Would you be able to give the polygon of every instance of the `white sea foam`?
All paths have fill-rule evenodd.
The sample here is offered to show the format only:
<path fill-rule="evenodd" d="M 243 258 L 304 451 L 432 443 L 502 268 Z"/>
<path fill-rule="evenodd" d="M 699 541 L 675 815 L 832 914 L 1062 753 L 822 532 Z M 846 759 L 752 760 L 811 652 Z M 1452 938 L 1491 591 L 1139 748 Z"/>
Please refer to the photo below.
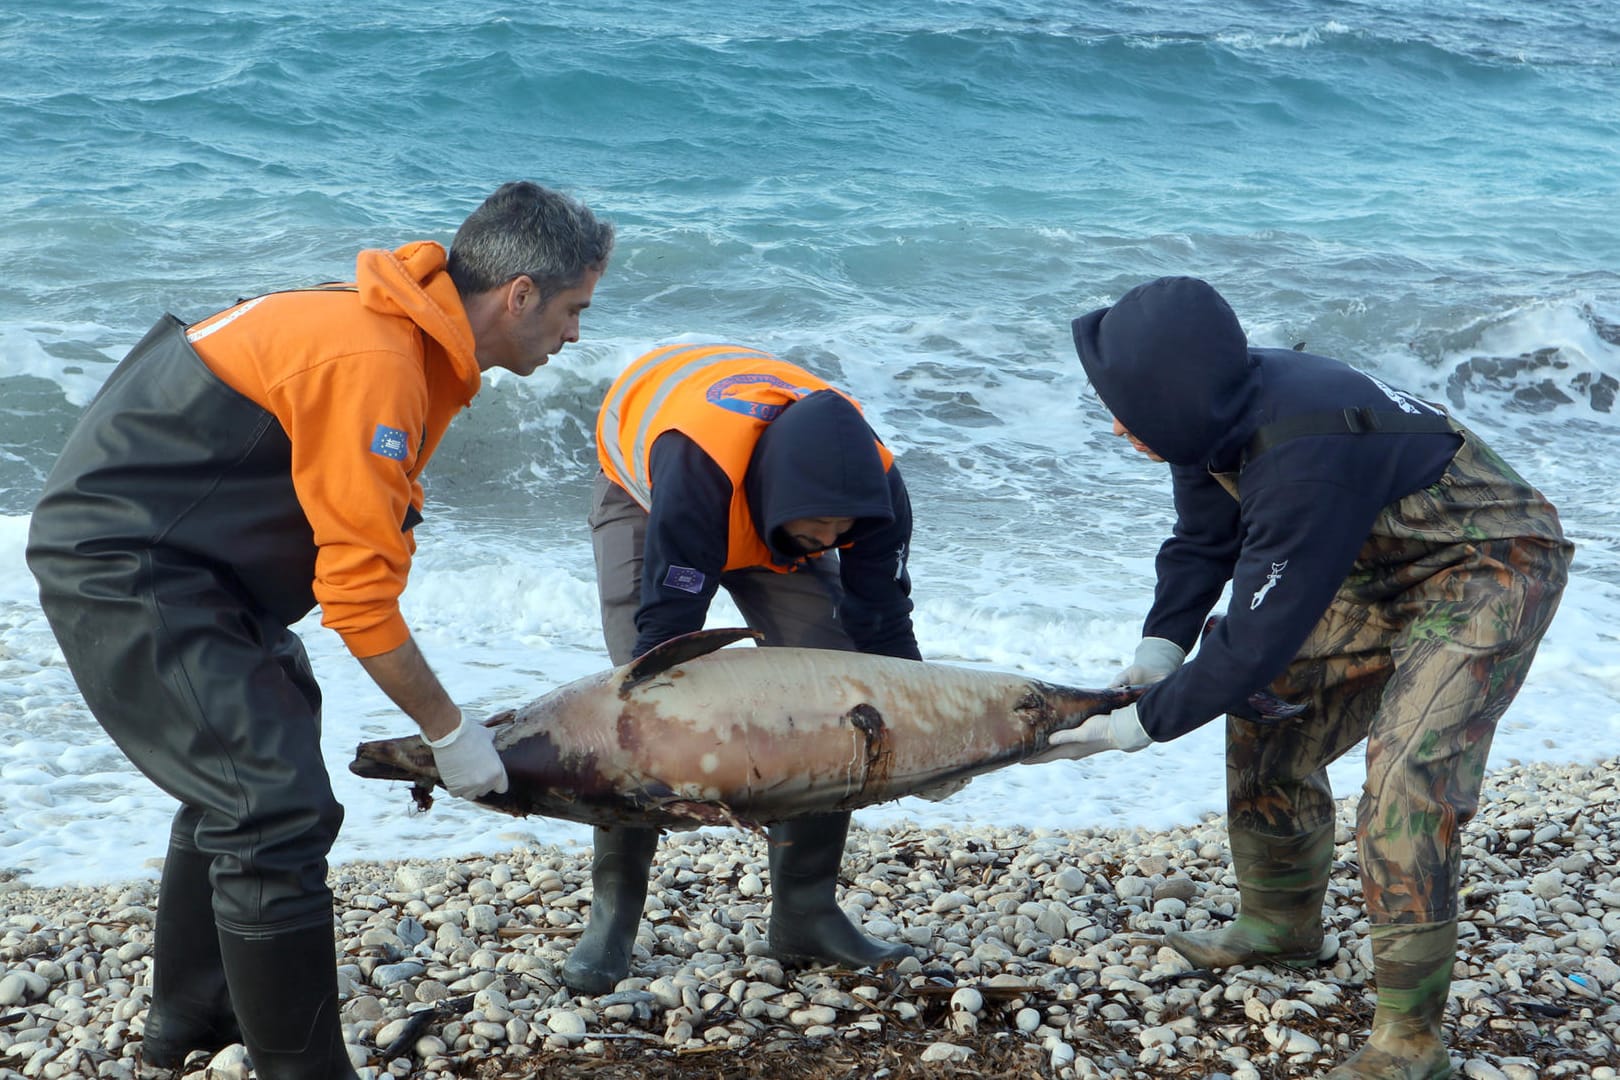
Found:
<path fill-rule="evenodd" d="M 0 870 L 20 872 L 33 884 L 112 881 L 150 875 L 163 854 L 174 803 L 131 767 L 84 710 L 35 601 L 22 556 L 25 518 L 0 518 L 0 709 L 8 718 L 10 737 L 0 743 Z M 459 703 L 477 712 L 510 707 L 604 666 L 587 548 L 516 552 L 468 551 L 465 537 L 425 537 L 405 607 L 423 649 Z M 1102 685 L 1129 656 L 1152 582 L 1133 565 L 1130 587 L 1106 589 L 1080 562 L 1070 567 L 1076 597 L 1055 599 L 1041 582 L 986 581 L 953 596 L 953 560 L 917 554 L 919 636 L 925 654 L 937 660 L 1020 672 L 1069 684 Z M 1224 807 L 1219 723 L 1170 744 L 1075 762 L 1013 767 L 982 777 L 943 804 L 911 798 L 857 812 L 857 822 L 873 827 L 903 821 L 966 825 L 992 820 L 1055 828 L 1113 825 L 1162 826 L 1193 821 Z M 357 779 L 345 768 L 358 741 L 410 733 L 411 725 L 372 685 L 335 636 L 311 618 L 299 626 L 325 694 L 323 743 L 334 787 L 348 814 L 333 860 L 496 851 L 517 842 L 588 843 L 588 827 L 549 819 L 513 819 L 445 797 L 426 815 L 412 811 L 406 785 Z M 1492 757 L 1495 762 L 1594 760 L 1620 742 L 1620 658 L 1611 616 L 1620 600 L 1611 589 L 1572 587 L 1520 698 L 1499 727 Z M 1359 754 L 1352 754 L 1330 770 L 1337 792 L 1350 795 L 1360 784 Z M 709 625 L 736 625 L 736 610 L 722 600 Z"/>

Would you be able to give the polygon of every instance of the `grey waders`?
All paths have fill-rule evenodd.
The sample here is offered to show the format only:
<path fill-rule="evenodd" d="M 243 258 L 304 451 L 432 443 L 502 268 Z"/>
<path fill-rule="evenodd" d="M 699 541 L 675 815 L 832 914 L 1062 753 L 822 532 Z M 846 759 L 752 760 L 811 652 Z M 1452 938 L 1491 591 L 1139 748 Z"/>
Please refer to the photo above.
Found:
<path fill-rule="evenodd" d="M 1270 962 L 1306 967 L 1317 962 L 1323 943 L 1322 908 L 1331 872 L 1334 827 L 1331 823 L 1317 830 L 1288 837 L 1275 837 L 1238 829 L 1230 830 L 1230 846 L 1240 894 L 1239 916 L 1231 925 L 1212 931 L 1172 932 L 1164 941 L 1198 968 L 1211 969 Z"/>

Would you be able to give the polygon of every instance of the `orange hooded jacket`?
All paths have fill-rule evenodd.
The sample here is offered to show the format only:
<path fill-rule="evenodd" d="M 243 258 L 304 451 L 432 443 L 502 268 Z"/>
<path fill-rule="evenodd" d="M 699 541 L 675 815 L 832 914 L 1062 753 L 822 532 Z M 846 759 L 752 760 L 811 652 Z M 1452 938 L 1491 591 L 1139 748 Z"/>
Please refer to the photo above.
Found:
<path fill-rule="evenodd" d="M 415 546 L 410 528 L 419 517 L 424 497 L 419 477 L 454 415 L 469 403 L 482 383 L 473 336 L 462 302 L 448 274 L 444 248 L 422 240 L 392 251 L 368 250 L 358 255 L 355 284 L 269 294 L 241 303 L 189 327 L 186 337 L 220 380 L 276 417 L 291 442 L 293 486 L 316 543 L 314 594 L 322 609 L 322 623 L 339 633 L 355 657 L 375 656 L 401 646 L 410 636 L 398 605 Z"/>

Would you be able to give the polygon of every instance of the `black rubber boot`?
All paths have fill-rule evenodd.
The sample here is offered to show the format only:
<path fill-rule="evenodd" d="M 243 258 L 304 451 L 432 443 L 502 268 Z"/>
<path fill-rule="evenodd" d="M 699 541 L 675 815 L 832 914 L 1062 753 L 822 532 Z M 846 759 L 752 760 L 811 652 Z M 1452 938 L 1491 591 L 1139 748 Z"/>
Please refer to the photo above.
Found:
<path fill-rule="evenodd" d="M 171 838 L 162 872 L 155 916 L 152 997 L 140 1050 L 140 1068 L 149 1075 L 180 1069 L 190 1054 L 201 1051 L 211 1054 L 242 1040 L 232 1007 L 215 927 L 209 871 L 213 858 Z"/>
<path fill-rule="evenodd" d="M 836 887 L 851 814 L 845 813 L 799 818 L 769 827 L 769 860 L 773 901 L 768 936 L 771 953 L 786 964 L 833 964 L 855 968 L 873 966 L 914 955 L 907 945 L 886 943 L 869 937 L 854 925 L 836 903 Z"/>
<path fill-rule="evenodd" d="M 1240 894 L 1239 917 L 1230 925 L 1216 930 L 1168 933 L 1164 941 L 1199 969 L 1213 969 L 1267 962 L 1306 968 L 1319 962 L 1323 942 L 1322 907 L 1328 886 L 1333 854 L 1333 824 L 1296 836 L 1275 837 L 1233 828 L 1229 837 Z"/>
<path fill-rule="evenodd" d="M 333 928 L 329 919 L 314 925 L 295 929 L 278 929 L 247 937 L 221 928 L 219 940 L 232 999 L 257 1080 L 356 1080 L 340 1028 Z"/>
<path fill-rule="evenodd" d="M 564 983 L 576 993 L 595 995 L 608 993 L 628 975 L 630 960 L 645 905 L 649 872 L 660 836 L 657 829 L 626 827 L 595 827 L 592 872 L 593 895 L 586 929 L 565 963 L 562 972 Z"/>

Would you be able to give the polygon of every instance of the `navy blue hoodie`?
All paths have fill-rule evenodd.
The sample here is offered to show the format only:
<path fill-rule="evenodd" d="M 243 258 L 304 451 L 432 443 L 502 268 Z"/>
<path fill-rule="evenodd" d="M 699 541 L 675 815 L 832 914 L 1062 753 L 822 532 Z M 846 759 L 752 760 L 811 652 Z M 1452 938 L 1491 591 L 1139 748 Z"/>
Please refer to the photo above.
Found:
<path fill-rule="evenodd" d="M 897 464 L 885 471 L 872 430 L 854 405 L 834 391 L 819 391 L 790 404 L 761 433 L 744 476 L 744 492 L 755 525 L 778 566 L 790 566 L 806 560 L 781 529 L 788 520 L 815 517 L 853 517 L 856 523 L 838 542 L 850 545 L 837 552 L 844 597 L 838 616 L 859 651 L 920 660 L 911 619 L 910 580 L 906 565 L 913 524 L 909 498 Z M 685 435 L 671 430 L 660 436 L 648 452 L 652 497 L 643 561 L 641 605 L 637 613 L 636 656 L 678 634 L 702 629 L 727 557 L 732 486 L 720 466 Z M 671 566 L 695 570 L 701 585 L 696 593 L 666 585 Z"/>
<path fill-rule="evenodd" d="M 1283 673 L 1335 596 L 1384 507 L 1440 479 L 1462 440 L 1455 433 L 1310 435 L 1289 439 L 1246 461 L 1245 450 L 1258 428 L 1281 418 L 1364 407 L 1379 413 L 1439 415 L 1435 409 L 1339 361 L 1299 351 L 1250 348 L 1237 318 L 1221 296 L 1205 282 L 1190 278 L 1164 278 L 1133 288 L 1114 305 L 1073 320 L 1073 337 L 1084 369 L 1105 405 L 1132 434 L 1169 462 L 1177 522 L 1158 554 L 1156 595 L 1142 631 L 1190 650 L 1228 580 L 1232 583 L 1232 607 L 1192 660 L 1144 694 L 1137 708 L 1146 733 L 1159 742 L 1173 739 L 1225 713 L 1256 718 L 1246 698 Z M 1234 499 L 1213 476 L 1234 473 L 1241 499 Z"/>

